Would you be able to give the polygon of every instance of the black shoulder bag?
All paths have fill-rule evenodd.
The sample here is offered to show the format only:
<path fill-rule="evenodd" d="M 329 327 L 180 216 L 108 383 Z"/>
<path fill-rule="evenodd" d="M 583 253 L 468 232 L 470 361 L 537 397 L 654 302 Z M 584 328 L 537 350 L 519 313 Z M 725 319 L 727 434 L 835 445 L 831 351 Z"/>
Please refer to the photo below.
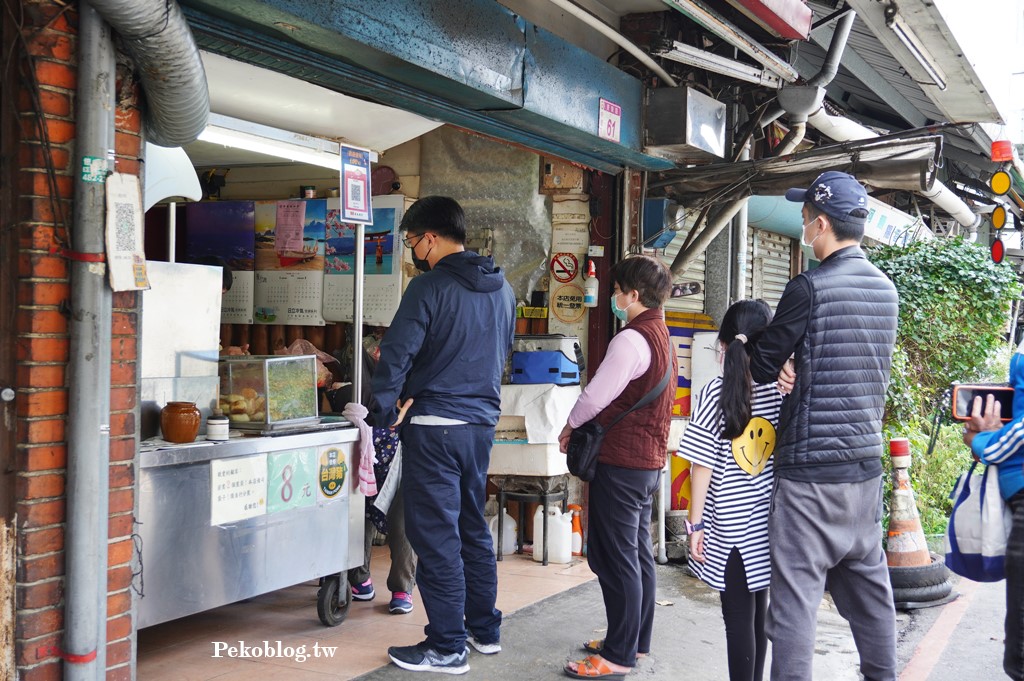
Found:
<path fill-rule="evenodd" d="M 671 357 L 665 375 L 657 385 L 629 409 L 615 417 L 606 427 L 602 427 L 595 419 L 587 422 L 571 432 L 567 448 L 567 465 L 571 474 L 586 482 L 592 481 L 595 475 L 599 452 L 605 433 L 630 413 L 648 404 L 665 390 L 672 372 Z"/>

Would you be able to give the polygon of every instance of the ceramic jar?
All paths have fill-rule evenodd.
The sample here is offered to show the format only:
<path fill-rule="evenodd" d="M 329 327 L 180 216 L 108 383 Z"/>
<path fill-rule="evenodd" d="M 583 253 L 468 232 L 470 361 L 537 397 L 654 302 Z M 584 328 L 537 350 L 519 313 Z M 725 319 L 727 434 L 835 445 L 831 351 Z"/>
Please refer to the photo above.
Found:
<path fill-rule="evenodd" d="M 201 421 L 200 411 L 194 402 L 168 402 L 161 412 L 161 431 L 164 439 L 169 442 L 176 443 L 189 443 L 194 441 L 198 433 Z"/>
<path fill-rule="evenodd" d="M 229 439 L 229 420 L 226 416 L 220 415 L 211 415 L 207 420 L 206 439 L 212 441 L 225 441 Z"/>

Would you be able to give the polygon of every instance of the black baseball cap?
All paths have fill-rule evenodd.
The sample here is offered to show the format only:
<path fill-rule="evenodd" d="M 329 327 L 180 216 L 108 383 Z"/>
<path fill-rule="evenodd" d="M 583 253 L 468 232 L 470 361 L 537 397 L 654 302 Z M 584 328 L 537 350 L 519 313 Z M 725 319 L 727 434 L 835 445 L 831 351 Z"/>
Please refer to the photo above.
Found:
<path fill-rule="evenodd" d="M 854 177 L 846 173 L 835 171 L 827 171 L 816 178 L 809 188 L 791 188 L 786 191 L 785 198 L 790 201 L 811 204 L 829 216 L 845 223 L 863 226 L 867 220 L 867 193 L 863 185 Z M 850 214 L 859 209 L 863 213 L 859 215 Z"/>

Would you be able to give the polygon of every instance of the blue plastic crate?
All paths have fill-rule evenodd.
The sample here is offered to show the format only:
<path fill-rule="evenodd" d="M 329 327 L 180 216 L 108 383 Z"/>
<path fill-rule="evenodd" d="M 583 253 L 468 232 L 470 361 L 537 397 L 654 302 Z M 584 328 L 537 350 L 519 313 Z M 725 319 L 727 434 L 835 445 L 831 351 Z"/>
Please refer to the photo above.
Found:
<path fill-rule="evenodd" d="M 580 383 L 580 376 L 579 367 L 575 360 L 558 351 L 534 351 L 530 352 L 514 352 L 512 356 L 512 363 L 511 384 L 543 384 L 548 383 L 560 385 L 574 385 Z"/>

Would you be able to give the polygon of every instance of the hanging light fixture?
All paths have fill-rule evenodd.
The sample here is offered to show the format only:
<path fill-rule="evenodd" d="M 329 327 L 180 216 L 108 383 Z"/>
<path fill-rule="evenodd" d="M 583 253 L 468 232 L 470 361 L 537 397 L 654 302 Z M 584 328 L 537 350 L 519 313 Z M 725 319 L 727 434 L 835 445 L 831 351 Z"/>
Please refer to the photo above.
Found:
<path fill-rule="evenodd" d="M 200 141 L 246 150 L 289 160 L 341 171 L 340 144 L 337 142 L 283 130 L 218 114 L 211 114 L 206 128 L 199 136 Z"/>
<path fill-rule="evenodd" d="M 941 90 L 946 90 L 947 86 L 946 76 L 914 31 L 909 26 L 901 15 L 895 2 L 890 2 L 885 8 L 884 12 L 886 24 L 893 32 L 920 65 L 933 83 Z"/>

